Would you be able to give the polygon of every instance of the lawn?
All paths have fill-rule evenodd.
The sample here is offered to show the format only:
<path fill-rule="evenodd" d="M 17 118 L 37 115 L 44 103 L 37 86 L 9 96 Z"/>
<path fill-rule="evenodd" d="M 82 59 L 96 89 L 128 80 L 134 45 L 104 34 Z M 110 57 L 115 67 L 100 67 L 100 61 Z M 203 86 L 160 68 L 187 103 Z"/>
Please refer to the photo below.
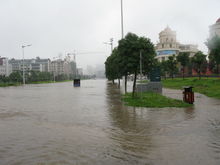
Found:
<path fill-rule="evenodd" d="M 183 86 L 191 86 L 195 87 L 192 89 L 196 92 L 201 93 L 207 96 L 216 98 L 220 99 L 220 78 L 203 78 L 200 80 L 197 78 L 185 78 L 184 80 L 181 78 L 176 78 L 172 80 L 172 79 L 163 80 L 162 82 L 164 87 L 168 88 L 177 89 L 182 89 Z"/>
<path fill-rule="evenodd" d="M 157 108 L 174 107 L 188 107 L 193 105 L 183 102 L 183 101 L 170 98 L 166 97 L 156 93 L 152 93 L 147 92 L 143 93 L 142 94 L 142 98 L 140 94 L 136 95 L 133 99 L 132 96 L 132 94 L 130 93 L 123 95 L 123 97 L 122 98 L 126 105 L 130 106 L 139 107 L 148 107 Z"/>
<path fill-rule="evenodd" d="M 12 86 L 16 86 L 21 85 L 21 83 L 11 82 L 6 83 L 0 82 L 0 87 L 5 87 Z"/>

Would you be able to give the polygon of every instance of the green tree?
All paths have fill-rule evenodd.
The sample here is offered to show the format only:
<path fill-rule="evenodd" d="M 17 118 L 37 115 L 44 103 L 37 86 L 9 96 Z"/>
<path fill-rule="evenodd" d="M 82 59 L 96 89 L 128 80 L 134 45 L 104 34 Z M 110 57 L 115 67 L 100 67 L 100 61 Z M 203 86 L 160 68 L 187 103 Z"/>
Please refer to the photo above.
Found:
<path fill-rule="evenodd" d="M 207 66 L 206 54 L 205 56 L 203 53 L 204 52 L 198 51 L 192 58 L 193 69 L 198 73 L 199 77 L 200 80 L 201 78 L 201 73 L 202 73 L 206 72 Z"/>
<path fill-rule="evenodd" d="M 143 73 L 147 74 L 155 63 L 155 51 L 153 43 L 147 38 L 143 37 L 139 37 L 135 34 L 131 33 L 128 33 L 125 37 L 125 38 L 119 41 L 118 52 L 119 52 L 120 62 L 119 66 L 120 65 L 121 72 L 125 77 L 126 82 L 127 80 L 127 76 L 131 74 L 134 74 L 133 91 L 133 97 L 135 92 L 136 86 L 136 81 L 137 75 L 140 71 L 140 52 L 142 55 L 142 60 L 141 58 L 143 69 Z M 125 91 L 127 90 L 125 84 Z"/>
<path fill-rule="evenodd" d="M 168 71 L 170 75 L 172 78 L 173 79 L 174 78 L 174 74 L 177 73 L 178 68 L 177 67 L 177 61 L 175 55 L 171 56 L 169 56 L 167 62 Z"/>
<path fill-rule="evenodd" d="M 209 57 L 210 61 L 214 61 L 216 65 L 217 71 L 218 75 L 219 74 L 219 70 L 220 58 L 220 37 L 216 36 L 215 36 L 209 40 L 208 40 L 207 44 L 206 42 L 208 49 L 209 47 L 210 54 L 209 52 Z"/>
<path fill-rule="evenodd" d="M 9 76 L 10 81 L 15 82 L 22 82 L 22 77 L 21 72 L 17 71 L 18 72 L 12 72 Z"/>
<path fill-rule="evenodd" d="M 107 77 L 109 81 L 110 79 L 113 83 L 114 85 L 114 80 L 118 78 L 118 70 L 117 57 L 117 53 L 116 51 L 118 50 L 114 49 L 112 53 L 107 59 L 105 63 L 105 71 L 106 77 Z"/>
<path fill-rule="evenodd" d="M 190 60 L 189 55 L 189 53 L 187 52 L 180 52 L 177 57 L 177 61 L 181 64 L 182 68 L 181 71 L 182 69 L 182 76 L 184 80 L 185 69 Z"/>

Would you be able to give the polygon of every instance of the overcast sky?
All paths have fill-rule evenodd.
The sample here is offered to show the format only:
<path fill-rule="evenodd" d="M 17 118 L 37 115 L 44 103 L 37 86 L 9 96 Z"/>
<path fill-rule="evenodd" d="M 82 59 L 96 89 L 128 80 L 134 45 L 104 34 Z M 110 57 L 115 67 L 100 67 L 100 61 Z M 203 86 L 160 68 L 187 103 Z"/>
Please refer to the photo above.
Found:
<path fill-rule="evenodd" d="M 76 51 L 76 58 L 78 66 L 84 68 L 88 65 L 92 65 L 103 64 L 106 58 L 110 53 L 110 46 L 102 43 L 110 40 L 110 38 L 114 38 L 114 44 L 116 47 L 118 41 L 121 37 L 120 10 L 120 0 L 0 0 L 0 56 L 19 59 L 22 58 L 21 45 L 26 44 L 32 44 L 32 46 L 25 48 L 25 58 L 34 58 L 38 56 L 42 58 L 50 58 L 57 57 L 61 52 L 64 56 L 68 53 Z M 220 16 L 220 0 L 129 0 L 124 0 L 124 29 L 125 33 L 132 32 L 142 36 L 149 37 L 155 44 L 158 40 L 158 33 L 164 29 L 168 25 L 177 32 L 177 38 L 180 43 L 187 43 L 198 44 L 200 50 L 207 52 L 207 48 L 204 44 L 209 34 L 209 26 L 215 23 Z M 79 54 L 86 52 L 100 52 L 95 54 Z"/>

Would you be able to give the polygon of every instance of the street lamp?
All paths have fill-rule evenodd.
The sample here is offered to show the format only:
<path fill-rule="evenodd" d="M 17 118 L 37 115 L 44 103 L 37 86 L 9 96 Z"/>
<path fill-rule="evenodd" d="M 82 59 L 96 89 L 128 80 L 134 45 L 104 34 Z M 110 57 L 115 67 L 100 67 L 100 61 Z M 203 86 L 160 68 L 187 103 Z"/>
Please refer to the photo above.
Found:
<path fill-rule="evenodd" d="M 122 40 L 124 37 L 124 31 L 123 18 L 123 0 L 121 0 L 121 28 Z"/>
<path fill-rule="evenodd" d="M 110 42 L 104 42 L 104 44 L 111 45 L 111 53 L 113 50 L 113 37 L 112 39 L 111 37 Z"/>
<path fill-rule="evenodd" d="M 25 84 L 25 77 L 24 64 L 24 48 L 26 47 L 33 46 L 30 44 L 28 45 L 22 45 L 22 49 L 23 63 L 23 84 Z"/>

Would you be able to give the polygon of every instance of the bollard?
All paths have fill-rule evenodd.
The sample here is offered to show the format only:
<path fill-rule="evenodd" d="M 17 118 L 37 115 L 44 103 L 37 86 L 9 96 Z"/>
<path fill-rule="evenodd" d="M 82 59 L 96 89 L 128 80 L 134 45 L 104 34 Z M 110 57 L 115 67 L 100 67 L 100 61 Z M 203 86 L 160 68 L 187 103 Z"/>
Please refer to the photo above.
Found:
<path fill-rule="evenodd" d="M 194 102 L 194 92 L 192 90 L 193 87 L 191 86 L 185 86 L 187 87 L 182 87 L 184 88 L 183 95 L 183 101 L 189 103 L 189 104 L 193 104 Z"/>

